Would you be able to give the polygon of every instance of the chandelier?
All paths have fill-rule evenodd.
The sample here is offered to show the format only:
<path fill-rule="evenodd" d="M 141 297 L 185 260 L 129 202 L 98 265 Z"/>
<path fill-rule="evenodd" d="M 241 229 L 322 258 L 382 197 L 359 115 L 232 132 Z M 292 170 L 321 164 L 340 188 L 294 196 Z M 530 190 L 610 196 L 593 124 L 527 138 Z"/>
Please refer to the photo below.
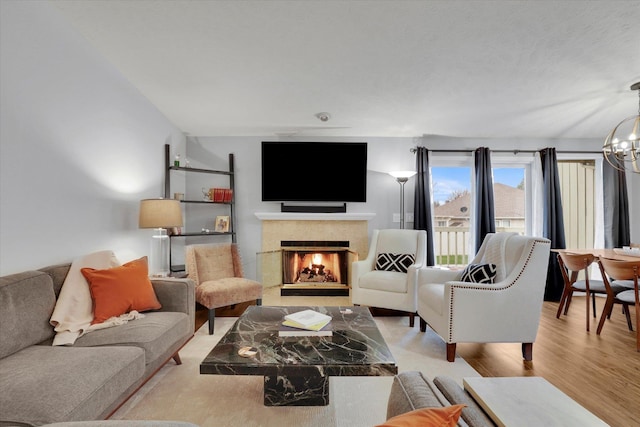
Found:
<path fill-rule="evenodd" d="M 640 82 L 634 84 L 629 88 L 632 90 L 638 90 L 639 100 L 639 107 L 638 114 L 626 118 L 616 125 L 606 138 L 602 150 L 605 158 L 611 166 L 619 170 L 631 169 L 636 173 L 640 173 Z M 629 168 L 628 164 L 632 165 Z"/>

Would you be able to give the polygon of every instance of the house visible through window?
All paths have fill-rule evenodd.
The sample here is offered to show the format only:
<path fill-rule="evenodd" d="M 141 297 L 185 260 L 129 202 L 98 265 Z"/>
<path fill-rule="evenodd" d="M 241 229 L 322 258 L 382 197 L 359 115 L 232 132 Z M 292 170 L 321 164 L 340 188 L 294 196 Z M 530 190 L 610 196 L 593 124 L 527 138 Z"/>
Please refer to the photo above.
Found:
<path fill-rule="evenodd" d="M 469 231 L 472 202 L 470 189 L 471 185 L 471 168 L 467 166 L 454 166 L 450 167 L 431 167 L 434 205 L 433 213 L 436 226 L 434 232 L 434 248 L 436 255 L 436 264 L 450 266 L 466 265 L 468 261 Z"/>
<path fill-rule="evenodd" d="M 526 228 L 526 205 L 525 182 L 525 167 L 493 167 L 494 191 L 494 206 L 497 232 L 516 232 L 520 234 L 525 234 Z"/>
<path fill-rule="evenodd" d="M 436 254 L 436 261 L 437 265 L 456 266 L 463 266 L 469 262 L 469 241 L 473 198 L 471 192 L 471 168 L 466 166 L 455 166 L 447 167 L 433 166 L 431 170 L 433 189 L 434 207 L 433 211 L 435 228 L 434 237 L 434 247 Z M 525 167 L 519 164 L 508 167 L 493 167 L 494 189 L 494 202 L 496 231 L 507 231 L 525 234 L 526 228 L 526 220 Z M 496 163 L 501 166 L 500 162 Z"/>

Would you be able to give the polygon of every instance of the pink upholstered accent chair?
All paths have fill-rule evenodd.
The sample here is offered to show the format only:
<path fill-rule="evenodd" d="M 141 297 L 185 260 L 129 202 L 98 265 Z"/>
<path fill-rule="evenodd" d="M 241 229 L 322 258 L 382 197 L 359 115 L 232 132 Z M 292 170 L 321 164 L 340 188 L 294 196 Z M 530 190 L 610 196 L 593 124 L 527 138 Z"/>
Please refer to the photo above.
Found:
<path fill-rule="evenodd" d="M 244 278 L 242 264 L 237 245 L 233 243 L 221 243 L 219 244 L 208 244 L 190 245 L 186 247 L 186 271 L 189 278 L 193 279 L 196 285 L 196 301 L 208 309 L 209 335 L 214 333 L 215 308 L 229 306 L 248 301 L 255 300 L 257 305 L 261 305 L 263 288 L 261 283 Z"/>
<path fill-rule="evenodd" d="M 480 265 L 492 264 L 496 266 L 493 283 L 478 283 L 462 281 L 463 272 L 426 267 L 419 270 L 417 309 L 420 320 L 420 330 L 425 332 L 427 324 L 446 342 L 447 361 L 454 362 L 457 342 L 489 343 L 494 342 L 521 342 L 524 360 L 531 360 L 533 344 L 536 338 L 543 302 L 550 251 L 550 241 L 545 238 L 521 236 L 514 233 L 491 233 L 486 235 L 482 245 L 471 264 Z"/>

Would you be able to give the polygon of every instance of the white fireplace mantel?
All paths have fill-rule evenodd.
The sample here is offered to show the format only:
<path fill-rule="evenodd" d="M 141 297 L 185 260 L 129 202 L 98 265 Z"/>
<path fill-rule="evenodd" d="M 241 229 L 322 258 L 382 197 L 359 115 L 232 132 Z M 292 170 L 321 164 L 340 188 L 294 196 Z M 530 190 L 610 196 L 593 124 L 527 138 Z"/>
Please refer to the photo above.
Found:
<path fill-rule="evenodd" d="M 374 218 L 376 214 L 374 213 L 305 213 L 273 212 L 256 212 L 254 216 L 263 221 L 303 221 L 307 220 L 312 221 L 328 221 L 332 220 L 343 221 L 368 221 Z"/>

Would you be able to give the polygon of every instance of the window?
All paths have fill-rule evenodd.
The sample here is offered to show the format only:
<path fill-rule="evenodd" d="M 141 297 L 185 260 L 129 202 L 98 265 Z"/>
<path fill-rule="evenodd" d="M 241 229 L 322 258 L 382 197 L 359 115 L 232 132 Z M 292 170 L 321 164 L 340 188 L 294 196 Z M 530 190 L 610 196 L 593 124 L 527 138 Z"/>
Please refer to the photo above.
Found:
<path fill-rule="evenodd" d="M 434 232 L 434 248 L 436 255 L 436 264 L 448 266 L 460 266 L 468 264 L 469 229 L 472 203 L 471 194 L 471 167 L 466 164 L 461 165 L 461 159 L 456 159 L 456 161 L 442 162 L 451 166 L 443 166 L 431 167 L 432 192 L 434 203 L 433 215 L 436 226 Z"/>
<path fill-rule="evenodd" d="M 526 197 L 525 178 L 526 168 L 520 164 L 515 167 L 504 167 L 499 160 L 494 162 L 492 158 L 494 187 L 494 209 L 496 224 L 497 231 L 516 232 L 520 234 L 525 234 L 526 230 Z"/>
<path fill-rule="evenodd" d="M 473 155 L 469 154 L 434 155 L 431 159 L 432 191 L 434 202 L 434 246 L 437 264 L 447 266 L 460 266 L 468 263 L 469 245 L 470 229 L 472 225 L 471 217 L 474 211 L 472 173 Z M 576 158 L 575 153 L 558 155 L 558 165 L 562 195 L 566 243 L 567 247 L 578 248 L 598 247 L 604 243 L 602 220 L 602 190 L 601 157 L 597 154 Z M 534 217 L 534 211 L 541 215 L 540 196 L 534 202 L 533 187 L 539 184 L 539 180 L 532 184 L 537 171 L 533 171 L 535 155 L 531 153 L 492 152 L 491 159 L 493 170 L 496 231 L 505 231 L 528 235 L 542 235 L 542 217 Z"/>
<path fill-rule="evenodd" d="M 436 253 L 436 264 L 454 267 L 459 267 L 468 264 L 470 247 L 469 241 L 472 224 L 471 217 L 474 211 L 472 192 L 472 157 L 470 154 L 457 157 L 433 157 L 431 169 L 432 191 L 434 203 L 433 215 L 436 226 L 434 232 L 434 249 Z M 531 204 L 526 183 L 533 157 L 529 155 L 525 158 L 514 158 L 513 153 L 502 155 L 492 154 L 494 189 L 494 205 L 496 230 L 514 232 L 522 234 L 531 233 L 532 226 L 528 220 Z"/>

